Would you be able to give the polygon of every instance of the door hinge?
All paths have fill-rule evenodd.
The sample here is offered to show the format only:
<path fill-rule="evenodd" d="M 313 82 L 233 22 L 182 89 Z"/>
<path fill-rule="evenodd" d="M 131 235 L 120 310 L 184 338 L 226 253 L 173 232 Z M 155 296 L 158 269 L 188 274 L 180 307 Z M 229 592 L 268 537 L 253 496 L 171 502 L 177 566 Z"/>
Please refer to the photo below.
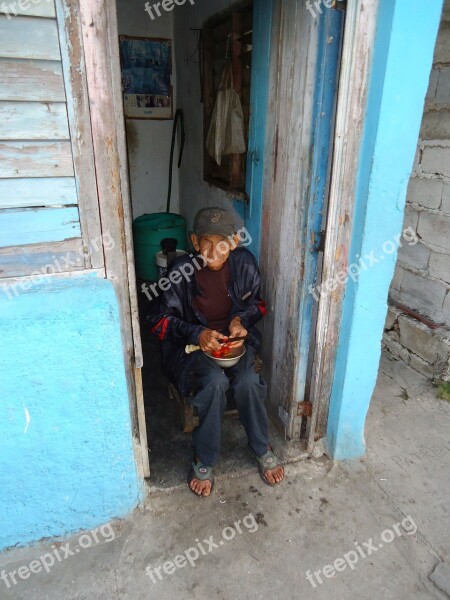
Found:
<path fill-rule="evenodd" d="M 335 10 L 346 11 L 347 9 L 347 0 L 334 0 L 333 4 L 332 4 L 331 8 Z"/>
<path fill-rule="evenodd" d="M 314 244 L 313 251 L 316 252 L 324 252 L 325 248 L 325 245 L 326 233 L 323 229 L 320 233 L 314 235 Z"/>
<path fill-rule="evenodd" d="M 298 403 L 297 415 L 299 416 L 310 417 L 312 416 L 312 403 L 309 401 L 303 401 Z"/>

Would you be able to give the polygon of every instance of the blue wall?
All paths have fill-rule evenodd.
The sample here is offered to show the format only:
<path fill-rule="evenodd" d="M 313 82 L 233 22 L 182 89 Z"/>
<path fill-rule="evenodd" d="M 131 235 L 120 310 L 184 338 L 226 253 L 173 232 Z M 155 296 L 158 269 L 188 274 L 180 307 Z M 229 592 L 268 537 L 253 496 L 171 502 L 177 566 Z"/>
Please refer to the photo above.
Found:
<path fill-rule="evenodd" d="M 358 458 L 365 453 L 364 424 L 376 381 L 381 349 L 381 341 L 387 309 L 388 290 L 395 269 L 396 253 L 383 255 L 382 247 L 385 241 L 393 241 L 402 229 L 407 186 L 413 165 L 442 7 L 442 0 L 433 0 L 425 3 L 421 0 L 381 0 L 363 143 L 361 149 L 355 211 L 355 223 L 350 252 L 349 264 L 358 262 L 358 257 L 374 252 L 375 257 L 384 257 L 380 262 L 366 271 L 362 270 L 356 284 L 352 281 L 347 285 L 328 424 L 328 444 L 331 455 L 336 459 Z"/>
<path fill-rule="evenodd" d="M 133 454 L 129 402 L 126 383 L 117 302 L 112 285 L 109 281 L 85 275 L 68 279 L 49 279 L 45 282 L 36 283 L 26 292 L 0 289 L 0 397 L 1 407 L 0 430 L 0 548 L 93 527 L 128 512 L 139 503 L 141 491 Z"/>

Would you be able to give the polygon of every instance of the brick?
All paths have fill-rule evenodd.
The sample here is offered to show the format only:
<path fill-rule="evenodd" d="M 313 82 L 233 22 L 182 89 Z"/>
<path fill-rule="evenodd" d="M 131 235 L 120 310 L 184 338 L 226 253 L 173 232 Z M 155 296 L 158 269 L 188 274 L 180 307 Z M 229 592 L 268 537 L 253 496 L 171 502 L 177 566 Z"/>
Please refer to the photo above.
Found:
<path fill-rule="evenodd" d="M 450 381 L 450 339 L 445 335 L 440 335 L 438 342 L 438 358 L 435 364 L 435 379 L 438 380 Z"/>
<path fill-rule="evenodd" d="M 411 353 L 409 366 L 431 380 L 434 376 L 434 369 L 432 365 L 425 361 L 415 354 Z"/>
<path fill-rule="evenodd" d="M 407 364 L 409 364 L 410 358 L 410 354 L 406 348 L 386 334 L 384 334 L 382 339 L 382 343 L 383 349 L 387 350 L 392 357 L 403 360 Z"/>
<path fill-rule="evenodd" d="M 450 291 L 446 296 L 444 303 L 442 313 L 443 311 L 443 317 L 444 321 L 447 326 L 450 326 Z"/>
<path fill-rule="evenodd" d="M 422 169 L 424 173 L 442 175 L 450 177 L 450 148 L 441 146 L 429 146 L 424 148 L 421 163 Z"/>
<path fill-rule="evenodd" d="M 414 245 L 410 245 L 406 243 L 399 249 L 398 260 L 405 265 L 426 271 L 428 269 L 428 265 L 430 254 L 430 250 L 420 242 Z"/>
<path fill-rule="evenodd" d="M 439 279 L 445 282 L 450 284 L 450 254 L 444 254 L 432 252 L 430 258 L 429 269 L 429 273 L 433 278 Z"/>
<path fill-rule="evenodd" d="M 432 69 L 430 76 L 426 99 L 426 107 L 435 105 L 437 89 L 440 75 L 440 71 L 437 67 Z"/>
<path fill-rule="evenodd" d="M 386 318 L 385 327 L 386 331 L 391 329 L 401 313 L 401 311 L 393 306 L 389 306 Z"/>
<path fill-rule="evenodd" d="M 447 108 L 441 108 L 438 110 L 429 110 L 424 114 L 420 133 L 420 138 L 424 140 L 450 140 L 450 110 Z"/>
<path fill-rule="evenodd" d="M 419 218 L 419 214 L 417 210 L 410 206 L 406 204 L 404 219 L 403 229 L 407 229 L 409 227 L 415 231 L 417 230 L 417 227 Z"/>
<path fill-rule="evenodd" d="M 403 269 L 397 262 L 394 274 L 394 276 L 391 283 L 391 288 L 393 288 L 399 290 L 401 287 L 402 278 L 403 274 Z"/>
<path fill-rule="evenodd" d="M 399 317 L 400 339 L 400 344 L 430 364 L 434 363 L 438 355 L 437 338 L 433 335 L 433 331 L 423 324 L 407 316 L 403 315 Z"/>
<path fill-rule="evenodd" d="M 421 211 L 417 231 L 421 239 L 425 242 L 443 249 L 446 250 L 450 250 L 450 217 L 442 214 L 434 214 Z"/>
<path fill-rule="evenodd" d="M 447 291 L 447 286 L 441 282 L 424 277 L 410 272 L 404 269 L 400 294 L 396 299 L 412 309 L 417 311 L 423 315 L 438 323 L 442 322 L 443 318 L 442 307 Z"/>
<path fill-rule="evenodd" d="M 445 108 L 446 107 L 450 107 L 450 67 L 440 67 L 439 74 L 436 91 L 435 100 L 437 106 Z"/>
<path fill-rule="evenodd" d="M 450 28 L 449 24 L 444 24 L 446 25 L 442 26 L 439 32 L 435 50 L 434 59 L 434 63 L 450 63 Z"/>
<path fill-rule="evenodd" d="M 444 183 L 442 200 L 442 204 L 441 209 L 443 213 L 450 214 L 450 183 L 446 182 L 447 183 Z"/>
<path fill-rule="evenodd" d="M 437 209 L 440 207 L 442 198 L 444 182 L 440 179 L 424 179 L 416 177 L 416 178 L 411 179 L 408 190 L 407 201 L 431 209 Z"/>
<path fill-rule="evenodd" d="M 417 176 L 419 172 L 420 174 L 421 168 L 420 164 L 421 156 L 421 149 L 419 145 L 418 145 L 416 149 L 411 177 Z"/>
<path fill-rule="evenodd" d="M 449 0 L 445 0 L 443 9 L 442 18 L 442 25 L 440 26 L 444 26 L 447 22 L 450 22 L 450 4 Z"/>
<path fill-rule="evenodd" d="M 431 73 L 427 93 L 425 111 L 436 109 L 449 108 L 450 106 L 450 66 L 435 65 Z"/>

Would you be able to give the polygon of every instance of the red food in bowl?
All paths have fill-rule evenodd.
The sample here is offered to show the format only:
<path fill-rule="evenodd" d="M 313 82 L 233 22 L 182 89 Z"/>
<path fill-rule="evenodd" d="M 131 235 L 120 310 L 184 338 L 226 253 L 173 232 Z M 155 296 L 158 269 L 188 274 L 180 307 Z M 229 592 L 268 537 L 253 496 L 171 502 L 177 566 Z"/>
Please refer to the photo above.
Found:
<path fill-rule="evenodd" d="M 215 358 L 228 358 L 230 354 L 232 349 L 229 344 L 225 343 L 224 343 L 220 349 L 221 350 L 213 351 L 212 350 L 211 355 Z"/>

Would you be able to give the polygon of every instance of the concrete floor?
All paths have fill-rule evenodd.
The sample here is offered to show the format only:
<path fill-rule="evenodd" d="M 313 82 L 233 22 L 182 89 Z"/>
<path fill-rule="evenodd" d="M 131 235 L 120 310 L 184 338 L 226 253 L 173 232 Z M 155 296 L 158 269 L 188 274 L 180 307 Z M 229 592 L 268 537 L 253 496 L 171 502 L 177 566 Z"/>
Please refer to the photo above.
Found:
<path fill-rule="evenodd" d="M 428 578 L 439 561 L 450 561 L 450 441 L 450 404 L 436 399 L 435 390 L 410 370 L 384 358 L 367 425 L 368 453 L 364 461 L 333 465 L 326 459 L 304 459 L 287 465 L 285 483 L 276 489 L 265 486 L 251 466 L 237 473 L 222 471 L 211 498 L 199 499 L 183 487 L 151 494 L 144 508 L 97 533 L 98 542 L 87 549 L 92 533 L 82 539 L 79 535 L 52 545 L 48 543 L 0 554 L 0 568 L 9 573 L 49 552 L 70 550 L 73 554 L 49 567 L 50 573 L 40 572 L 8 588 L 0 579 L 0 599 L 76 600 L 208 599 L 229 600 L 236 598 L 259 599 L 272 595 L 283 600 L 306 598 L 355 600 L 362 597 L 372 599 L 448 598 Z M 156 568 L 184 554 L 178 561 L 180 568 L 168 563 L 159 580 Z M 306 578 L 306 571 L 319 571 L 322 584 L 313 578 L 314 587 Z M 326 566 L 334 563 L 340 570 L 334 574 Z M 152 569 L 154 583 L 145 570 L 149 564 Z M 209 540 L 218 546 L 209 550 L 209 544 L 201 540 Z M 195 567 L 187 563 L 186 551 Z"/>

